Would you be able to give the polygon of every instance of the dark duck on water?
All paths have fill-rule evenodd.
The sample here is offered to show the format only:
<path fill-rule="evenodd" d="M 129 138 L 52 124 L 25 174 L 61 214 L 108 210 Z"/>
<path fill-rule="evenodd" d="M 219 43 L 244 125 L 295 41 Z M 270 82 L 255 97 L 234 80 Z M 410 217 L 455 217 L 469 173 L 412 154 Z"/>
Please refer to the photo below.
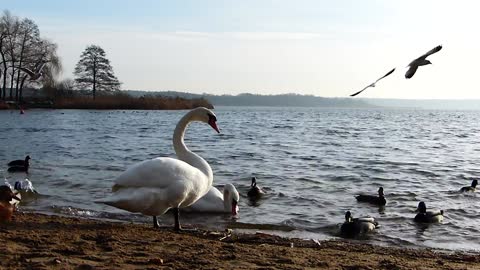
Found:
<path fill-rule="evenodd" d="M 256 177 L 252 177 L 251 181 L 251 185 L 250 189 L 247 194 L 249 198 L 253 200 L 257 200 L 261 198 L 265 193 L 261 188 L 257 186 L 256 179 Z"/>
<path fill-rule="evenodd" d="M 471 184 L 471 186 L 466 186 L 461 188 L 460 191 L 461 192 L 474 192 L 476 191 L 476 187 L 478 183 L 478 181 L 477 180 L 473 180 Z"/>
<path fill-rule="evenodd" d="M 7 164 L 9 167 L 16 166 L 28 166 L 29 164 L 29 160 L 31 159 L 29 155 L 27 155 L 24 160 L 14 160 L 10 162 Z"/>
<path fill-rule="evenodd" d="M 381 205 L 386 205 L 386 199 L 385 199 L 383 187 L 380 187 L 378 190 L 378 196 L 374 195 L 360 195 L 356 196 L 357 201 L 361 202 L 365 202 L 373 204 L 383 206 Z"/>
<path fill-rule="evenodd" d="M 351 238 L 371 232 L 375 230 L 378 226 L 378 224 L 373 217 L 368 217 L 354 218 L 349 210 L 345 214 L 345 221 L 342 225 L 340 231 L 343 237 Z"/>
<path fill-rule="evenodd" d="M 443 214 L 444 214 L 443 210 L 429 211 L 428 212 L 426 206 L 425 202 L 421 201 L 418 205 L 417 210 L 419 213 L 415 216 L 414 221 L 421 223 L 433 223 L 442 222 L 443 220 Z"/>

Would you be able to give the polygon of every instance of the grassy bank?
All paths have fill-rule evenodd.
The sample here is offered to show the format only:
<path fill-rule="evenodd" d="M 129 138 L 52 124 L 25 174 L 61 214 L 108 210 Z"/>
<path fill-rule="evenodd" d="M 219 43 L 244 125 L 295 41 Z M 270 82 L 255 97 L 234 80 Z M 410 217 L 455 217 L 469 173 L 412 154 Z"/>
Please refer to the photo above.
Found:
<path fill-rule="evenodd" d="M 53 108 L 58 109 L 104 109 L 108 110 L 115 109 L 122 109 L 129 110 L 127 109 L 146 110 L 167 110 L 190 109 L 197 107 L 202 107 L 213 108 L 213 105 L 209 103 L 206 99 L 188 99 L 177 97 L 173 98 L 169 97 L 143 97 L 137 98 L 121 95 L 123 96 L 99 96 L 94 100 L 90 97 L 80 97 L 56 99 L 53 104 Z"/>

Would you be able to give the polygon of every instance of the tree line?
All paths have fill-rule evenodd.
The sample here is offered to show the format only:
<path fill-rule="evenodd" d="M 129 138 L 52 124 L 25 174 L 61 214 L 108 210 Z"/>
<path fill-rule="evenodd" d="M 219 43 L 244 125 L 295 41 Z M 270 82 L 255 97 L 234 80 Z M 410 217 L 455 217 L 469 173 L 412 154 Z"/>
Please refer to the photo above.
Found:
<path fill-rule="evenodd" d="M 104 50 L 99 45 L 89 45 L 81 55 L 73 73 L 74 79 L 68 79 L 58 82 L 56 77 L 60 74 L 62 67 L 60 58 L 57 54 L 57 44 L 41 36 L 39 28 L 33 20 L 12 15 L 9 11 L 4 11 L 0 18 L 0 99 L 21 102 L 24 88 L 41 88 L 49 95 L 54 98 L 58 95 L 65 97 L 65 92 L 69 96 L 90 94 L 95 100 L 98 92 L 109 93 L 120 90 L 121 84 L 115 75 Z"/>

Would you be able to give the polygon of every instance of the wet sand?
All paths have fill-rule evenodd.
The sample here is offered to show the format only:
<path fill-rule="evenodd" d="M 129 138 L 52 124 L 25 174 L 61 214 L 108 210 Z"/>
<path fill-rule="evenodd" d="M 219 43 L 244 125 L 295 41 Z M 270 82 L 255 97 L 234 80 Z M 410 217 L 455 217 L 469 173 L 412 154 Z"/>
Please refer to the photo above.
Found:
<path fill-rule="evenodd" d="M 477 254 L 421 249 L 390 248 L 340 241 L 331 241 L 315 242 L 311 240 L 290 239 L 261 233 L 244 234 L 204 231 L 175 233 L 169 228 L 153 229 L 150 224 L 131 224 L 28 213 L 16 213 L 15 220 L 7 224 L 0 224 L 0 269 L 182 269 L 343 269 L 352 270 L 377 269 L 480 269 L 480 258 Z"/>

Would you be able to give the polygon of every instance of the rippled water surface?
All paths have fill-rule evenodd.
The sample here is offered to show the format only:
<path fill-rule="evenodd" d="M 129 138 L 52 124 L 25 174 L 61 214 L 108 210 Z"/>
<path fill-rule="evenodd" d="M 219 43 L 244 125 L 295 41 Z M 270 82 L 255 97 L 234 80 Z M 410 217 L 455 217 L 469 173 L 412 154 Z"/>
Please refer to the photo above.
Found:
<path fill-rule="evenodd" d="M 478 193 L 462 194 L 457 192 L 461 186 L 469 186 L 472 179 L 480 176 L 480 111 L 445 111 L 402 109 L 356 109 L 222 107 L 215 109 L 222 134 L 217 134 L 205 124 L 193 123 L 186 132 L 186 145 L 209 162 L 214 172 L 214 186 L 232 182 L 241 193 L 240 214 L 236 221 L 227 216 L 182 215 L 183 222 L 218 227 L 225 225 L 258 229 L 270 229 L 286 235 L 322 239 L 336 238 L 346 210 L 351 210 L 354 216 L 370 215 L 376 217 L 381 225 L 378 231 L 362 241 L 388 245 L 423 246 L 453 249 L 480 250 L 480 213 Z M 171 140 L 174 127 L 186 111 L 98 111 L 76 110 L 29 110 L 25 115 L 0 110 L 1 134 L 0 169 L 9 182 L 25 178 L 24 174 L 10 174 L 6 172 L 6 164 L 9 160 L 21 158 L 28 154 L 32 157 L 29 178 L 41 195 L 35 200 L 24 202 L 23 210 L 142 222 L 150 222 L 150 218 L 92 202 L 109 194 L 113 178 L 134 163 L 159 156 L 174 156 Z M 416 206 L 423 199 L 429 208 L 444 209 L 445 218 L 444 223 L 420 226 L 413 222 Z M 354 195 L 360 193 L 375 194 L 379 186 L 384 187 L 388 203 L 384 209 L 356 202 Z M 257 176 L 258 182 L 269 194 L 254 205 L 244 196 L 248 190 L 251 176 Z M 167 214 L 160 219 L 164 224 L 172 224 L 173 218 Z"/>

